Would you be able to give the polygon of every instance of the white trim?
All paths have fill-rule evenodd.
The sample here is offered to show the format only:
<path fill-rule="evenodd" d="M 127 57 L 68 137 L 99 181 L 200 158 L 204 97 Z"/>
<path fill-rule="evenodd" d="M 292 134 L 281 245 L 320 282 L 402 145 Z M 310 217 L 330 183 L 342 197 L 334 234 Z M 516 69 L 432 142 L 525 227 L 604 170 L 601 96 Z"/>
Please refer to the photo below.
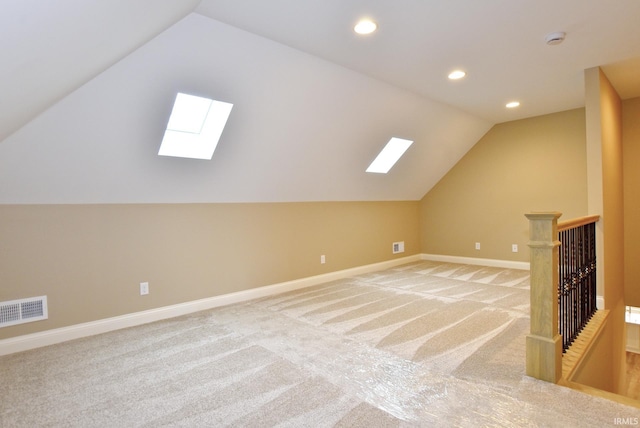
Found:
<path fill-rule="evenodd" d="M 425 260 L 465 264 L 477 265 L 493 267 L 496 267 L 525 270 L 530 270 L 530 263 L 526 262 L 522 262 L 502 260 L 493 259 L 475 258 L 445 255 L 421 254 L 421 259 Z"/>
<path fill-rule="evenodd" d="M 0 356 L 28 350 L 116 330 L 140 325 L 231 304 L 238 303 L 336 280 L 395 267 L 404 264 L 421 260 L 420 254 L 328 273 L 261 287 L 164 307 L 99 320 L 0 340 Z"/>
<path fill-rule="evenodd" d="M 626 326 L 626 351 L 629 352 L 640 354 L 640 325 L 636 324 L 628 323 L 627 321 Z"/>
<path fill-rule="evenodd" d="M 634 353 L 636 354 L 640 354 L 640 348 L 636 348 L 628 346 L 626 348 L 626 352 Z"/>

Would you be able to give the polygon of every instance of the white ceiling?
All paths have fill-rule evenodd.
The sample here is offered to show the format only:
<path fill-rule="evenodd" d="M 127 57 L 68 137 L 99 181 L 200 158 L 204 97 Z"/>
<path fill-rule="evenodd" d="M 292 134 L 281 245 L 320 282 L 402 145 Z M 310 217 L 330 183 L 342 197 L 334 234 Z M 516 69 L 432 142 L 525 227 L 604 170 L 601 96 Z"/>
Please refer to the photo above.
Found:
<path fill-rule="evenodd" d="M 1 0 L 0 5 L 0 94 L 0 203 L 228 202 L 420 199 L 493 124 L 583 106 L 583 69 L 601 65 L 623 98 L 640 97 L 640 25 L 640 3 L 636 0 L 578 0 L 518 2 L 512 0 L 446 1 L 407 0 L 388 2 L 325 0 L 180 0 Z M 208 96 L 235 104 L 213 161 L 161 158 L 156 155 L 176 91 Z M 416 140 L 405 157 L 386 175 L 364 173 L 368 164 L 391 136 Z M 362 15 L 376 19 L 380 30 L 370 37 L 355 36 L 351 27 Z M 545 46 L 544 35 L 559 30 L 568 32 L 566 42 L 557 46 Z M 463 68 L 469 74 L 463 81 L 449 82 L 445 75 L 454 68 Z M 504 104 L 511 99 L 521 100 L 521 108 L 506 111 Z"/>
<path fill-rule="evenodd" d="M 50 106 L 118 61 L 191 12 L 199 0 L 81 0 L 0 0 L 0 52 L 2 59 L 0 70 L 0 86 L 2 97 L 0 105 L 0 141 Z"/>
<path fill-rule="evenodd" d="M 396 1 L 344 0 L 242 0 L 203 0 L 196 10 L 205 15 L 309 53 L 437 101 L 452 105 L 494 123 L 570 109 L 584 105 L 583 70 L 640 57 L 640 2 L 636 0 L 546 0 L 524 1 L 502 0 L 402 0 Z M 357 37 L 352 30 L 354 24 L 364 15 L 379 23 L 379 30 L 370 37 Z M 640 79 L 636 74 L 629 79 L 621 77 L 613 84 L 624 88 L 623 98 L 640 97 Z M 567 32 L 565 43 L 554 46 L 545 45 L 545 35 L 557 31 Z M 466 80 L 453 84 L 447 80 L 447 74 L 456 67 L 468 72 Z M 512 99 L 521 100 L 521 107 L 515 111 L 507 111 L 503 106 Z"/>

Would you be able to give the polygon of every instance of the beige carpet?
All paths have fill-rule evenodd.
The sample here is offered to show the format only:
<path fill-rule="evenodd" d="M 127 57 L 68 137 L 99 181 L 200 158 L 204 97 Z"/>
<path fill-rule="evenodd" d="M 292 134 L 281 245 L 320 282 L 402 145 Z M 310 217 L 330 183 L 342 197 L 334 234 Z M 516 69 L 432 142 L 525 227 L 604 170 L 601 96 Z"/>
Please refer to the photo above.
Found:
<path fill-rule="evenodd" d="M 544 426 L 613 426 L 615 418 L 636 417 L 638 410 L 524 376 L 525 336 L 528 331 L 528 272 L 425 261 L 253 301 L 0 358 L 0 427 L 153 427 L 172 426 L 295 427 L 494 426 L 501 427 Z"/>

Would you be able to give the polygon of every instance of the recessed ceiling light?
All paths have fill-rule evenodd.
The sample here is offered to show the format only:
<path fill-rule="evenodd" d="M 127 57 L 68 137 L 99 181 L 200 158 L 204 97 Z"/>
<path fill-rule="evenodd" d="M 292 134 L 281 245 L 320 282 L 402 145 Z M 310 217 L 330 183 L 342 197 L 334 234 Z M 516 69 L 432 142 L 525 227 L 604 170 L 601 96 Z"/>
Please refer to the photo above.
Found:
<path fill-rule="evenodd" d="M 164 156 L 200 159 L 211 159 L 230 113 L 233 104 L 227 103 L 190 95 L 178 93 L 176 98 L 158 154 Z"/>
<path fill-rule="evenodd" d="M 448 76 L 449 79 L 453 80 L 457 80 L 462 78 L 466 76 L 466 72 L 465 72 L 461 70 L 453 70 Z"/>
<path fill-rule="evenodd" d="M 366 170 L 366 172 L 375 173 L 387 173 L 405 152 L 414 141 L 393 137 L 390 140 Z"/>
<path fill-rule="evenodd" d="M 377 28 L 377 24 L 374 22 L 368 19 L 364 19 L 362 20 L 361 20 L 355 25 L 354 30 L 356 33 L 365 35 L 373 33 Z"/>
<path fill-rule="evenodd" d="M 517 101 L 513 101 L 506 104 L 507 109 L 508 108 L 515 108 L 519 106 L 520 106 L 520 102 Z"/>

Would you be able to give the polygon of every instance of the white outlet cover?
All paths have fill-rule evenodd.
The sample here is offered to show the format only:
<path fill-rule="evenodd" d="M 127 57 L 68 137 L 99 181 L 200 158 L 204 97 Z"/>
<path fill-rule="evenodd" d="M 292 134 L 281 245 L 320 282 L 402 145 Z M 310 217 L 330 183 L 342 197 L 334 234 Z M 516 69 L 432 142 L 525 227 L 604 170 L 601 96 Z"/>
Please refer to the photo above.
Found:
<path fill-rule="evenodd" d="M 149 294 L 149 283 L 147 282 L 143 282 L 141 283 L 140 284 L 140 295 L 145 295 Z"/>

